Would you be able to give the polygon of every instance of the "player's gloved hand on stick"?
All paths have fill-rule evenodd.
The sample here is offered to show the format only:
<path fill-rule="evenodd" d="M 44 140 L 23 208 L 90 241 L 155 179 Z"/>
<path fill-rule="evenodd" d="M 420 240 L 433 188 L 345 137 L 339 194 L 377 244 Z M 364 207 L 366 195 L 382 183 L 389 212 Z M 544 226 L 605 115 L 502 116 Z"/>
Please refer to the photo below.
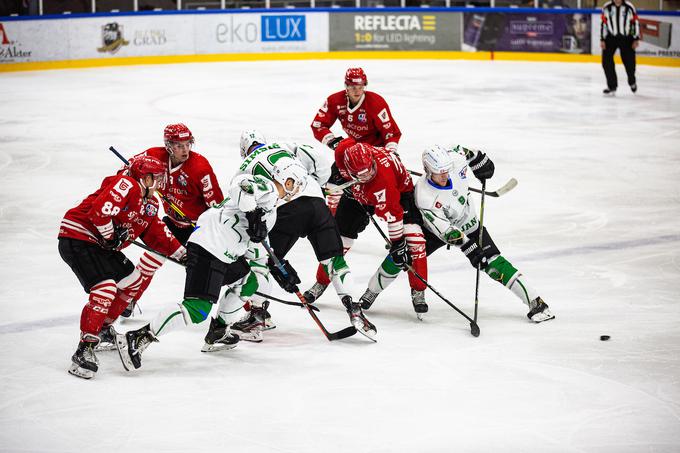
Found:
<path fill-rule="evenodd" d="M 338 186 L 343 184 L 347 182 L 348 181 L 344 178 L 343 178 L 336 164 L 334 162 L 331 167 L 331 174 L 328 180 L 328 183 L 331 184 Z"/>
<path fill-rule="evenodd" d="M 281 288 L 290 293 L 294 293 L 299 290 L 297 284 L 301 283 L 297 273 L 290 263 L 284 259 L 279 260 L 283 266 L 285 273 L 277 266 L 271 258 L 268 261 L 268 267 L 272 275 Z"/>
<path fill-rule="evenodd" d="M 476 156 L 468 163 L 473 172 L 475 176 L 478 180 L 483 181 L 489 179 L 493 176 L 495 170 L 495 166 L 493 162 L 486 154 L 481 151 L 477 151 Z"/>
<path fill-rule="evenodd" d="M 465 235 L 461 230 L 454 226 L 452 226 L 444 233 L 444 237 L 445 241 L 448 245 L 460 246 L 468 239 Z"/>
<path fill-rule="evenodd" d="M 113 251 L 117 251 L 121 249 L 124 244 L 129 238 L 129 232 L 128 228 L 121 225 L 114 224 L 114 231 L 111 239 L 106 240 L 105 238 L 101 245 L 104 249 Z"/>
<path fill-rule="evenodd" d="M 246 217 L 248 221 L 248 227 L 246 231 L 250 237 L 253 242 L 258 243 L 262 242 L 266 238 L 268 233 L 267 228 L 266 222 L 263 220 L 264 212 L 262 208 L 257 208 L 252 211 L 246 212 Z"/>
<path fill-rule="evenodd" d="M 412 263 L 412 259 L 409 253 L 405 238 L 399 240 L 392 243 L 390 250 L 389 255 L 396 266 L 400 267 L 401 269 L 406 270 Z"/>
<path fill-rule="evenodd" d="M 479 247 L 477 243 L 471 240 L 469 240 L 461 246 L 461 250 L 470 261 L 473 267 L 480 265 L 480 269 L 485 269 L 488 264 L 487 258 L 484 256 L 483 252 Z"/>
<path fill-rule="evenodd" d="M 342 137 L 336 137 L 332 139 L 327 143 L 327 145 L 328 147 L 334 150 L 336 149 L 338 145 L 344 138 Z"/>

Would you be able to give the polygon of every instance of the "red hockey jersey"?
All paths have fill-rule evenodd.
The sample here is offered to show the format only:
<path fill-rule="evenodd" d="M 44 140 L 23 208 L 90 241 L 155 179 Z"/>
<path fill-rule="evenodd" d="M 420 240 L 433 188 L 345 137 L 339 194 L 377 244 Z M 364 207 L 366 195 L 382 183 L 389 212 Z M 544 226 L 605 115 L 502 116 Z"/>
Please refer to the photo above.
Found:
<path fill-rule="evenodd" d="M 129 232 L 129 239 L 121 248 L 125 247 L 132 241 L 140 237 L 149 246 L 163 254 L 171 256 L 182 247 L 158 216 L 158 201 L 154 198 L 147 199 L 143 198 L 143 190 L 138 182 L 128 176 L 118 174 L 104 179 L 100 188 L 90 195 L 77 206 L 67 211 L 61 223 L 58 237 L 70 238 L 100 244 L 105 240 L 110 240 L 114 233 L 114 224 L 128 228 Z"/>
<path fill-rule="evenodd" d="M 209 207 L 220 203 L 223 199 L 223 194 L 212 168 L 207 159 L 199 153 L 190 150 L 189 158 L 183 163 L 176 167 L 172 168 L 168 151 L 163 147 L 153 147 L 139 154 L 157 157 L 161 162 L 166 162 L 169 170 L 166 186 L 160 188 L 163 195 L 180 209 L 189 219 L 195 223 L 200 215 Z M 163 200 L 164 208 L 169 217 L 177 224 L 183 227 L 187 227 L 191 224 L 176 213 L 165 200 Z"/>
<path fill-rule="evenodd" d="M 414 187 L 411 177 L 397 155 L 380 148 L 370 147 L 377 164 L 377 169 L 375 177 L 367 183 L 358 183 L 351 186 L 354 198 L 361 204 L 375 207 L 375 214 L 387 222 L 390 240 L 394 242 L 402 238 L 404 232 L 403 221 L 404 212 L 400 201 L 402 193 L 412 192 Z M 341 174 L 346 179 L 351 180 L 344 163 L 344 152 L 346 148 L 338 148 L 335 155 L 336 163 Z"/>
<path fill-rule="evenodd" d="M 396 151 L 398 143 L 401 137 L 401 133 L 395 121 L 385 100 L 379 95 L 373 92 L 366 91 L 356 106 L 350 109 L 347 93 L 343 90 L 329 96 L 314 118 L 311 126 L 315 138 L 326 145 L 334 136 L 330 129 L 338 118 L 343 129 L 348 136 L 359 142 L 366 143 L 374 146 L 383 147 L 391 151 Z"/>

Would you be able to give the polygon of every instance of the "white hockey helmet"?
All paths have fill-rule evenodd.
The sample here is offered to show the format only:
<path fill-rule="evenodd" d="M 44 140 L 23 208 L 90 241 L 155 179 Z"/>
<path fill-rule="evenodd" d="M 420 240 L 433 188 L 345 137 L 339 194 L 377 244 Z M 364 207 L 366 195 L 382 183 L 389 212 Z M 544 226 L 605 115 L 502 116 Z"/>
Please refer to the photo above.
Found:
<path fill-rule="evenodd" d="M 288 197 L 291 197 L 305 190 L 307 183 L 307 179 L 308 173 L 306 168 L 296 160 L 286 157 L 282 157 L 273 165 L 273 176 L 276 181 L 283 186 L 285 192 Z M 293 183 L 287 183 L 290 179 Z"/>
<path fill-rule="evenodd" d="M 249 130 L 244 130 L 241 135 L 240 140 L 240 149 L 241 157 L 244 158 L 249 154 L 249 150 L 252 145 L 257 143 L 260 144 L 266 144 L 266 139 L 262 133 L 254 129 Z"/>
<path fill-rule="evenodd" d="M 435 174 L 440 174 L 450 172 L 453 166 L 453 159 L 447 150 L 439 145 L 434 145 L 425 149 L 422 154 L 422 162 L 428 178 Z"/>

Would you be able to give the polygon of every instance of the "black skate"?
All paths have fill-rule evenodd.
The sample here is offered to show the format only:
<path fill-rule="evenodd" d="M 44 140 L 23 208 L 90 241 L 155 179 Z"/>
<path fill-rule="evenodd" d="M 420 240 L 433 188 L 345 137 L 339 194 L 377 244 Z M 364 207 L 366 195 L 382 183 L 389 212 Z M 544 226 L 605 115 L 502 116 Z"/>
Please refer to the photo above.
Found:
<path fill-rule="evenodd" d="M 264 339 L 262 333 L 265 327 L 265 308 L 253 306 L 245 319 L 232 324 L 229 328 L 229 332 L 237 336 L 241 340 L 253 342 L 260 342 Z"/>
<path fill-rule="evenodd" d="M 378 341 L 374 339 L 377 333 L 377 328 L 362 314 L 361 304 L 353 302 L 351 296 L 343 296 L 342 302 L 346 309 L 352 324 L 358 332 L 375 342 Z"/>
<path fill-rule="evenodd" d="M 263 330 L 265 331 L 270 330 L 276 328 L 276 324 L 272 321 L 271 315 L 268 311 L 268 308 L 270 303 L 267 299 L 267 301 L 263 302 L 264 316 L 264 326 Z"/>
<path fill-rule="evenodd" d="M 411 293 L 412 303 L 417 316 L 419 320 L 423 320 L 423 314 L 428 312 L 429 308 L 425 300 L 424 295 L 424 291 L 419 290 L 411 289 Z"/>
<path fill-rule="evenodd" d="M 379 293 L 375 293 L 371 291 L 371 290 L 367 288 L 363 295 L 361 296 L 360 300 L 362 309 L 365 310 L 369 310 L 372 305 L 375 301 Z"/>
<path fill-rule="evenodd" d="M 205 343 L 201 350 L 203 352 L 214 352 L 222 350 L 226 350 L 235 348 L 239 340 L 237 336 L 233 335 L 228 332 L 228 327 L 226 324 L 222 323 L 216 318 L 212 318 L 210 323 L 209 330 L 205 337 Z"/>
<path fill-rule="evenodd" d="M 532 322 L 538 323 L 554 319 L 555 317 L 550 311 L 548 306 L 539 296 L 537 298 L 530 302 L 530 310 L 527 316 Z"/>
<path fill-rule="evenodd" d="M 90 334 L 85 334 L 81 339 L 77 348 L 72 357 L 72 363 L 68 371 L 72 375 L 85 379 L 89 379 L 93 378 L 98 370 L 98 363 L 94 350 L 96 346 L 100 341 L 98 337 Z"/>
<path fill-rule="evenodd" d="M 123 366 L 126 371 L 141 368 L 141 353 L 153 342 L 159 341 L 151 331 L 149 323 L 148 324 L 137 330 L 133 330 L 126 333 L 125 336 L 119 334 L 116 344 Z"/>
<path fill-rule="evenodd" d="M 324 293 L 328 286 L 320 283 L 316 281 L 313 286 L 308 290 L 304 292 L 303 297 L 305 298 L 306 302 L 310 304 L 314 302 Z"/>
<path fill-rule="evenodd" d="M 616 92 L 616 88 L 612 89 L 608 88 L 606 88 L 603 90 L 603 94 L 606 96 L 610 96 L 611 97 L 615 96 Z"/>
<path fill-rule="evenodd" d="M 121 317 L 125 318 L 129 318 L 133 316 L 134 310 L 136 304 L 135 301 L 130 301 L 128 305 L 125 310 L 121 313 Z"/>
<path fill-rule="evenodd" d="M 95 352 L 113 351 L 117 349 L 116 342 L 116 337 L 119 335 L 116 331 L 112 325 L 107 325 L 102 328 L 99 334 L 100 341 L 94 349 Z"/>

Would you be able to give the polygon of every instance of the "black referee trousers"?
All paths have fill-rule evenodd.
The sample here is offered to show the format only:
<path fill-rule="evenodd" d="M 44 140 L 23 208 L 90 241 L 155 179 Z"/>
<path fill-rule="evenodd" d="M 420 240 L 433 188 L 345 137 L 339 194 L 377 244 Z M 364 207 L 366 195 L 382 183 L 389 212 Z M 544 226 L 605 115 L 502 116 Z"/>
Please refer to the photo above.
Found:
<path fill-rule="evenodd" d="M 604 70 L 607 81 L 607 85 L 610 90 L 616 90 L 618 85 L 616 72 L 615 70 L 614 55 L 617 49 L 620 49 L 621 56 L 627 75 L 629 86 L 636 83 L 635 73 L 636 61 L 635 51 L 632 46 L 634 41 L 633 36 L 626 36 L 618 35 L 616 36 L 610 35 L 605 38 L 605 48 L 602 52 L 602 66 Z"/>

